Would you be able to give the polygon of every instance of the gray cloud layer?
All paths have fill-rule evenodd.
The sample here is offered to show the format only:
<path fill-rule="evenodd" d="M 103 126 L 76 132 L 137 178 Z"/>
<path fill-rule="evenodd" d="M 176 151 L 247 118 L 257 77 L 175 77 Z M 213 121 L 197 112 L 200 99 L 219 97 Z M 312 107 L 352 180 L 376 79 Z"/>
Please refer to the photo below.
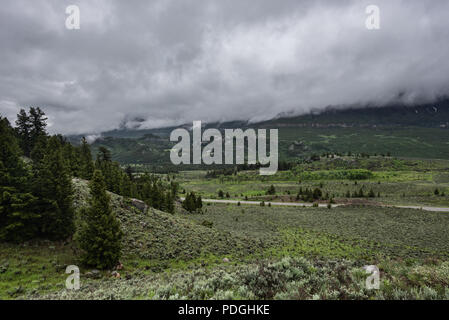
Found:
<path fill-rule="evenodd" d="M 292 0 L 205 0 L 117 1 L 3 0 L 0 7 L 0 113 L 13 118 L 19 107 L 42 106 L 50 116 L 52 132 L 73 133 L 98 132 L 115 128 L 124 123 L 129 126 L 137 125 L 136 119 L 144 120 L 140 125 L 146 128 L 178 124 L 194 120 L 221 121 L 240 119 L 261 120 L 273 117 L 282 112 L 301 113 L 331 105 L 363 105 L 369 103 L 380 105 L 399 100 L 409 103 L 428 101 L 449 93 L 449 1 L 443 0 L 306 1 Z M 78 4 L 81 11 L 81 29 L 76 31 L 65 30 L 65 6 Z M 365 28 L 365 9 L 368 4 L 377 4 L 381 11 L 381 30 L 370 31 Z"/>

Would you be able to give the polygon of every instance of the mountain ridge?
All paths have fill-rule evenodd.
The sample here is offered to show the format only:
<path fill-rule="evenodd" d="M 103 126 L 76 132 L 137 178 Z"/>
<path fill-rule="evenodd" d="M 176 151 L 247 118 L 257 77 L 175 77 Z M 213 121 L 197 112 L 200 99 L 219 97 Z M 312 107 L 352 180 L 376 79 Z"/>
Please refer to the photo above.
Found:
<path fill-rule="evenodd" d="M 208 122 L 203 121 L 204 128 L 216 128 L 220 129 L 229 128 L 247 128 L 252 127 L 257 128 L 278 126 L 282 127 L 289 126 L 293 127 L 297 126 L 302 127 L 349 127 L 353 126 L 366 127 L 389 126 L 447 127 L 449 127 L 449 98 L 426 104 L 409 106 L 401 104 L 402 105 L 354 107 L 328 107 L 322 111 L 314 110 L 304 114 L 288 116 L 281 114 L 272 119 L 258 122 L 251 122 L 248 120 L 238 120 L 222 122 Z M 127 128 L 116 129 L 100 133 L 102 137 L 109 137 L 134 138 L 141 137 L 147 134 L 152 134 L 158 136 L 168 136 L 170 132 L 176 128 L 190 128 L 192 124 L 187 123 L 177 126 L 172 126 L 148 129 Z M 70 138 L 80 138 L 84 135 L 71 135 Z"/>
<path fill-rule="evenodd" d="M 280 160 L 291 161 L 307 158 L 314 154 L 333 153 L 348 153 L 389 154 L 400 157 L 411 157 L 439 159 L 449 159 L 449 130 L 449 100 L 442 100 L 435 103 L 417 106 L 410 106 L 400 105 L 385 107 L 348 108 L 344 109 L 334 108 L 329 108 L 318 114 L 314 112 L 294 117 L 286 117 L 282 116 L 262 122 L 254 123 L 247 121 L 238 121 L 202 123 L 203 129 L 216 128 L 220 130 L 238 128 L 246 129 L 273 128 L 279 129 L 279 148 Z M 191 129 L 191 123 L 182 126 L 140 130 L 130 129 L 115 130 L 102 133 L 100 138 L 96 139 L 92 144 L 94 151 L 101 147 L 105 147 L 111 150 L 113 159 L 123 164 L 137 164 L 170 165 L 169 153 L 174 143 L 169 141 L 171 131 L 180 127 Z M 73 136 L 69 138 L 72 143 L 77 143 L 82 136 Z"/>

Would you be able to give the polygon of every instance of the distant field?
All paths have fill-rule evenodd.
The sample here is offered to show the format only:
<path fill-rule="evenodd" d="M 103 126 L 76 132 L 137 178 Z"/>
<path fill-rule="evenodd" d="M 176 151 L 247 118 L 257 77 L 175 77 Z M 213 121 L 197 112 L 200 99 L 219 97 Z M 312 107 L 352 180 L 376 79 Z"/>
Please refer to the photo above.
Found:
<path fill-rule="evenodd" d="M 203 198 L 218 198 L 218 191 L 222 190 L 228 199 L 242 200 L 289 201 L 298 202 L 298 193 L 305 190 L 319 188 L 323 195 L 321 202 L 331 199 L 338 203 L 346 203 L 361 200 L 366 203 L 379 204 L 414 205 L 440 206 L 445 207 L 449 206 L 449 160 L 431 160 L 409 159 L 381 156 L 369 157 L 328 155 L 317 161 L 305 161 L 286 171 L 278 171 L 274 176 L 260 176 L 258 171 L 243 171 L 230 175 L 220 175 L 214 178 L 207 178 L 204 170 L 184 171 L 174 175 L 182 190 L 195 192 L 201 194 Z M 272 184 L 276 192 L 267 196 L 267 191 Z M 356 194 L 363 192 L 362 200 Z M 374 197 L 367 197 L 371 191 Z"/>
<path fill-rule="evenodd" d="M 330 257 L 339 257 L 364 259 L 366 263 L 373 262 L 380 257 L 408 258 L 449 257 L 449 213 L 440 213 L 424 212 L 420 210 L 356 206 L 329 209 L 325 208 L 271 207 L 264 207 L 245 205 L 240 206 L 234 205 L 213 204 L 207 206 L 204 214 L 187 216 L 188 218 L 199 222 L 206 220 L 213 222 L 214 228 L 231 233 L 236 236 L 243 236 L 270 243 L 281 248 L 273 250 L 272 254 L 324 255 Z"/>
<path fill-rule="evenodd" d="M 280 142 L 281 158 L 292 159 L 299 155 L 304 154 L 330 152 L 337 152 L 346 153 L 349 151 L 353 153 L 384 154 L 390 153 L 392 156 L 405 157 L 435 159 L 449 159 L 449 130 L 437 128 L 420 128 L 416 127 L 388 128 L 310 128 L 288 127 L 280 129 Z M 294 141 L 303 141 L 305 148 L 297 147 L 293 146 L 293 150 L 288 151 Z"/>
<path fill-rule="evenodd" d="M 417 181 L 391 182 L 365 181 L 356 183 L 345 181 L 329 181 L 323 182 L 315 181 L 303 182 L 300 184 L 293 182 L 281 182 L 271 181 L 268 186 L 267 183 L 258 182 L 226 183 L 222 184 L 216 181 L 212 181 L 208 183 L 196 182 L 181 185 L 187 190 L 202 194 L 204 198 L 218 198 L 217 191 L 222 190 L 226 193 L 230 193 L 230 198 L 242 200 L 247 196 L 249 200 L 254 199 L 262 199 L 276 201 L 296 201 L 296 195 L 300 187 L 304 189 L 309 188 L 314 188 L 322 186 L 321 190 L 338 202 L 346 199 L 346 192 L 354 193 L 358 191 L 362 188 L 366 193 L 372 189 L 377 197 L 368 200 L 386 204 L 411 205 L 424 205 L 445 206 L 449 206 L 449 183 L 435 183 L 434 181 L 416 180 Z M 276 188 L 276 194 L 271 196 L 265 195 L 271 183 Z M 435 195 L 434 191 L 436 187 L 445 195 Z"/>
<path fill-rule="evenodd" d="M 431 159 L 449 159 L 449 130 L 445 128 L 401 127 L 381 127 L 377 128 L 369 127 L 285 127 L 279 126 L 279 161 L 295 161 L 312 155 L 330 152 L 339 153 L 367 153 L 371 155 L 389 154 L 393 156 L 400 157 Z M 111 151 L 113 159 L 123 164 L 135 164 L 153 167 L 163 165 L 171 165 L 169 156 L 171 147 L 174 145 L 166 135 L 159 137 L 149 135 L 142 137 L 108 137 L 98 140 L 93 144 L 94 154 L 100 146 L 106 147 Z"/>

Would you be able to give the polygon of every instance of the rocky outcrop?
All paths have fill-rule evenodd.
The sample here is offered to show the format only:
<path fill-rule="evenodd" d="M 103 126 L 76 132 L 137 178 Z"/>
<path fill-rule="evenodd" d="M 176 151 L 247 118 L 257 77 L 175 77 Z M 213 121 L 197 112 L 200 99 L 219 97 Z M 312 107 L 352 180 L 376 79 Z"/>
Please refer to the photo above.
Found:
<path fill-rule="evenodd" d="M 148 205 L 143 201 L 136 199 L 131 199 L 131 205 L 135 207 L 137 209 L 142 213 L 145 213 L 148 209 Z"/>

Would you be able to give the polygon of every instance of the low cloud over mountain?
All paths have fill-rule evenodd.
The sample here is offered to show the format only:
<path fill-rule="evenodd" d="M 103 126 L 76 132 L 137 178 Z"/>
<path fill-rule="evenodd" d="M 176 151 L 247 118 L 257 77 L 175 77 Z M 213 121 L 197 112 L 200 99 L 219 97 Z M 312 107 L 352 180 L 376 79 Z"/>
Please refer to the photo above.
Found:
<path fill-rule="evenodd" d="M 41 106 L 50 117 L 52 132 L 71 133 L 94 133 L 116 128 L 123 124 L 130 127 L 150 128 L 189 122 L 193 120 L 222 121 L 239 119 L 264 120 L 283 112 L 298 114 L 332 105 L 385 105 L 392 102 L 421 103 L 449 94 L 449 19 L 449 0 L 361 1 L 236 0 L 231 1 L 211 0 L 117 1 L 4 0 L 0 7 L 0 114 L 13 117 L 20 107 Z M 65 26 L 65 7 L 72 4 L 78 5 L 81 12 L 81 30 L 67 30 Z M 380 8 L 380 30 L 369 30 L 365 27 L 366 5 L 375 4 Z"/>

